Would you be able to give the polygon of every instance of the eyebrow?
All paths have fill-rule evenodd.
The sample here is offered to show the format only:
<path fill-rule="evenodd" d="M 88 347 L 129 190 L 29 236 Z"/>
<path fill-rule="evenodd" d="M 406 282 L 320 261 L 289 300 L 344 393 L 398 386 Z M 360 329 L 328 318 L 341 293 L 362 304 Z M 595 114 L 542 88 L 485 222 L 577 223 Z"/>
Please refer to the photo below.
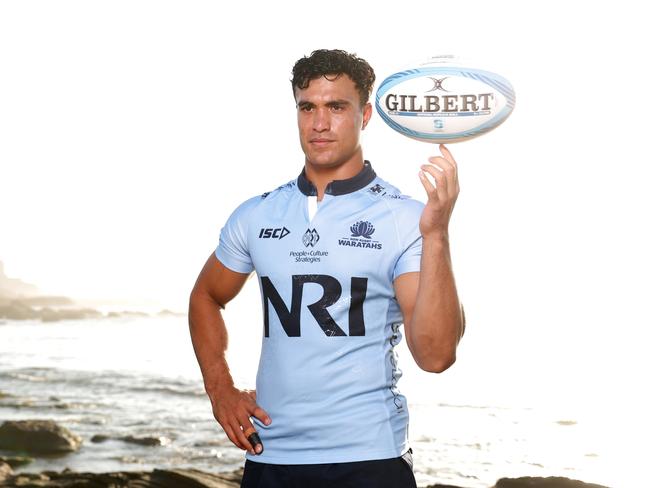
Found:
<path fill-rule="evenodd" d="M 333 100 L 325 103 L 326 108 L 327 107 L 331 107 L 335 105 L 342 105 L 344 106 L 351 105 L 351 102 L 347 100 L 343 99 L 336 99 L 338 100 Z M 309 101 L 302 101 L 297 104 L 297 108 L 313 107 L 314 105 L 315 104 Z"/>

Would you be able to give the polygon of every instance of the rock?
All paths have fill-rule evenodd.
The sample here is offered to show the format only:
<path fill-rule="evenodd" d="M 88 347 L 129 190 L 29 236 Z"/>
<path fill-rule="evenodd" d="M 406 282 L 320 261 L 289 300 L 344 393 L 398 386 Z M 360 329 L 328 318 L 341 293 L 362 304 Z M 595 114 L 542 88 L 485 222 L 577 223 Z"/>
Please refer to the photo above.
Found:
<path fill-rule="evenodd" d="M 164 445 L 169 443 L 169 439 L 165 437 L 140 437 L 138 438 L 131 435 L 120 437 L 119 439 L 130 443 L 147 446 L 159 446 Z"/>
<path fill-rule="evenodd" d="M 79 449 L 82 439 L 65 428 L 50 420 L 24 420 L 22 421 L 6 421 L 0 427 L 0 449 L 38 453 L 62 453 L 75 451 Z"/>
<path fill-rule="evenodd" d="M 216 474 L 206 473 L 198 470 L 190 469 L 161 470 L 155 469 L 152 474 L 152 482 L 161 483 L 166 487 L 182 487 L 191 488 L 195 487 L 218 488 L 240 488 L 243 472 L 243 468 L 232 473 L 220 474 Z"/>
<path fill-rule="evenodd" d="M 62 296 L 35 296 L 33 297 L 24 297 L 19 299 L 20 303 L 32 307 L 36 306 L 38 307 L 53 306 L 57 307 L 74 305 L 74 301 L 68 297 Z"/>
<path fill-rule="evenodd" d="M 493 488 L 609 488 L 607 486 L 588 483 L 563 477 L 523 477 L 519 478 L 501 478 Z"/>
<path fill-rule="evenodd" d="M 26 465 L 32 462 L 33 458 L 24 456 L 18 457 L 0 457 L 0 463 L 5 463 L 13 468 Z"/>
<path fill-rule="evenodd" d="M 124 316 L 131 317 L 149 317 L 149 314 L 145 312 L 139 311 L 131 311 L 125 310 L 120 313 Z"/>
<path fill-rule="evenodd" d="M 36 319 L 40 316 L 39 312 L 33 309 L 29 306 L 18 301 L 12 301 L 5 305 L 0 305 L 0 318 L 3 318 L 11 320 L 25 320 Z"/>
<path fill-rule="evenodd" d="M 430 485 L 426 487 L 428 488 L 464 488 L 455 485 L 441 484 L 436 483 L 435 485 Z"/>
<path fill-rule="evenodd" d="M 149 317 L 149 314 L 139 311 L 132 311 L 125 310 L 121 311 L 113 311 L 108 313 L 107 316 L 108 318 L 131 317 Z"/>
<path fill-rule="evenodd" d="M 5 462 L 0 457 L 0 482 L 4 487 L 4 485 L 3 481 L 11 475 L 13 474 L 13 471 L 11 465 Z"/>
<path fill-rule="evenodd" d="M 32 308 L 24 299 L 16 299 L 0 305 L 0 318 L 12 320 L 32 320 L 39 319 L 44 322 L 52 322 L 62 320 L 74 320 L 103 317 L 102 313 L 96 310 L 88 308 L 77 309 L 67 308 L 62 308 L 54 309 L 49 307 L 45 307 L 41 309 Z"/>
<path fill-rule="evenodd" d="M 96 473 L 76 472 L 66 469 L 61 472 L 47 471 L 37 474 L 14 474 L 8 473 L 3 481 L 0 474 L 1 487 L 8 488 L 28 487 L 67 488 L 83 487 L 94 488 L 116 488 L 120 487 L 145 488 L 239 488 L 243 474 L 243 467 L 232 472 L 224 473 L 210 473 L 192 469 L 175 469 L 169 470 L 155 469 L 151 472 L 122 472 Z M 515 479 L 505 478 L 498 481 L 494 488 L 607 488 L 607 487 L 559 477 L 542 478 L 538 477 L 524 477 Z M 451 485 L 436 484 L 427 488 L 462 488 Z M 4 466 L 0 460 L 0 473 Z"/>
<path fill-rule="evenodd" d="M 87 308 L 81 309 L 52 309 L 47 307 L 40 310 L 40 317 L 43 322 L 53 322 L 63 320 L 81 320 L 91 318 L 103 317 L 102 313 L 96 310 Z"/>
<path fill-rule="evenodd" d="M 168 309 L 164 309 L 157 313 L 158 316 L 185 316 L 186 314 L 184 313 L 172 311 Z"/>
<path fill-rule="evenodd" d="M 11 294 L 3 294 L 0 289 L 0 319 L 18 320 L 40 320 L 44 322 L 54 322 L 64 320 L 79 320 L 101 318 L 105 316 L 102 312 L 91 308 L 72 308 L 75 303 L 72 299 L 62 296 L 30 296 Z M 120 312 L 111 312 L 106 315 L 110 318 L 121 317 L 150 317 L 147 313 L 140 311 L 132 311 L 124 310 Z M 3 277 L 0 276 L 0 283 Z M 0 320 L 1 324 L 5 320 Z"/>
<path fill-rule="evenodd" d="M 160 470 L 156 469 L 152 472 L 81 473 L 65 470 L 59 473 L 49 471 L 38 474 L 28 474 L 8 475 L 2 485 L 6 488 L 31 487 L 62 488 L 84 487 L 93 488 L 116 488 L 120 487 L 155 488 L 239 488 L 243 473 L 243 468 L 230 473 L 216 474 L 190 469 Z"/>
<path fill-rule="evenodd" d="M 7 477 L 2 485 L 3 487 L 7 486 L 27 488 L 35 488 L 52 486 L 49 482 L 49 478 L 43 474 L 28 474 L 23 473 L 8 477 Z M 62 487 L 69 485 L 53 485 Z"/>
<path fill-rule="evenodd" d="M 10 402 L 3 402 L 2 405 L 4 407 L 20 409 L 33 408 L 39 408 L 34 406 L 36 405 L 32 399 L 17 399 L 16 401 Z"/>
<path fill-rule="evenodd" d="M 111 437 L 107 435 L 101 434 L 95 434 L 90 440 L 94 443 L 101 443 L 111 439 L 119 440 L 130 443 L 135 444 L 146 446 L 162 446 L 168 444 L 171 440 L 168 438 L 163 436 L 155 437 L 135 437 L 131 435 L 124 436 L 120 437 Z"/>

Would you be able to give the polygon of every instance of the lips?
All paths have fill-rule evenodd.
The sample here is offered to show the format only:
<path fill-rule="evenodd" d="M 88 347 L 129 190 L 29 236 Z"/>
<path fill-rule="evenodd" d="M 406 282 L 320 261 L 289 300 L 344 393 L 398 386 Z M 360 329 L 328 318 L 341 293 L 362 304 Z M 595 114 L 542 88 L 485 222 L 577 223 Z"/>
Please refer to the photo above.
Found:
<path fill-rule="evenodd" d="M 310 143 L 315 145 L 320 146 L 328 144 L 335 141 L 332 141 L 334 140 L 319 138 L 314 139 L 310 140 Z"/>

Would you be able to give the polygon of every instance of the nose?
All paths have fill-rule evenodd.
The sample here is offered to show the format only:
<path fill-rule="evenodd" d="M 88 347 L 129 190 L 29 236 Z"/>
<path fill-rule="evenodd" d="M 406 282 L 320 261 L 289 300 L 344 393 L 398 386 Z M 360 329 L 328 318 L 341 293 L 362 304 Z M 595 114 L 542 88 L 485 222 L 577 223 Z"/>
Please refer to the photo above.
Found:
<path fill-rule="evenodd" d="M 314 114 L 313 121 L 313 127 L 314 131 L 319 132 L 325 132 L 329 130 L 330 126 L 329 111 L 326 109 L 317 109 Z"/>

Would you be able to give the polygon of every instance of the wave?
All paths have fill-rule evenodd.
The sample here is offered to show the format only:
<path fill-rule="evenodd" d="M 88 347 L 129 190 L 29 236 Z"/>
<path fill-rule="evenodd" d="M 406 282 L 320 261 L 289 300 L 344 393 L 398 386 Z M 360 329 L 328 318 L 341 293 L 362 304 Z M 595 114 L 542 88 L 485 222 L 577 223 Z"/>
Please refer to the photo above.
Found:
<path fill-rule="evenodd" d="M 451 408 L 456 408 L 477 409 L 504 410 L 512 410 L 512 408 L 499 406 L 481 405 L 470 405 L 458 404 L 442 403 L 438 403 L 438 407 Z"/>
<path fill-rule="evenodd" d="M 205 395 L 204 389 L 197 389 L 193 387 L 183 388 L 178 388 L 167 386 L 141 386 L 139 387 L 133 387 L 129 388 L 129 391 L 139 392 L 156 393 L 161 393 L 184 396 L 201 397 Z"/>
<path fill-rule="evenodd" d="M 109 370 L 95 372 L 89 371 L 69 370 L 54 368 L 29 367 L 10 370 L 0 371 L 0 381 L 4 380 L 35 383 L 47 383 L 51 385 L 61 384 L 67 387 L 78 386 L 83 388 L 104 389 L 108 391 L 118 390 L 122 392 L 148 393 L 192 397 L 200 397 L 205 395 L 202 383 L 198 381 L 147 375 L 140 373 L 132 373 Z"/>

